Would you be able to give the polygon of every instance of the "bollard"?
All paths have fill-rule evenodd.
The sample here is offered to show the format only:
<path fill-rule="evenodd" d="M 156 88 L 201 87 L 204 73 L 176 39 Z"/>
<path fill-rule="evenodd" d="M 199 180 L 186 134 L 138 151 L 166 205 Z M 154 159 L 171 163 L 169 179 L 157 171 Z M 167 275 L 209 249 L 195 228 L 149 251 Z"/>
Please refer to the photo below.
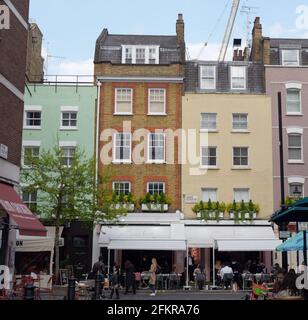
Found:
<path fill-rule="evenodd" d="M 29 284 L 25 286 L 24 293 L 24 300 L 31 301 L 31 300 L 35 300 L 35 291 L 36 287 L 32 284 Z"/>
<path fill-rule="evenodd" d="M 68 292 L 67 299 L 70 300 L 75 300 L 76 284 L 76 279 L 73 277 L 71 277 L 68 281 Z"/>
<path fill-rule="evenodd" d="M 100 300 L 100 298 L 102 291 L 101 285 L 102 279 L 101 275 L 97 274 L 95 280 L 95 300 Z"/>

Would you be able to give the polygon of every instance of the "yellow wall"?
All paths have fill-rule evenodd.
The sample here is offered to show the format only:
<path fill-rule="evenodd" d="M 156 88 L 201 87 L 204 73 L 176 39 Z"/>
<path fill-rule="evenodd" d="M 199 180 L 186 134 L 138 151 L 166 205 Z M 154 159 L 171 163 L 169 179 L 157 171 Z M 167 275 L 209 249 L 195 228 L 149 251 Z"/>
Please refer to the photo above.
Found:
<path fill-rule="evenodd" d="M 250 188 L 250 196 L 254 203 L 259 203 L 261 210 L 258 218 L 268 218 L 273 212 L 272 152 L 271 103 L 270 97 L 263 95 L 233 94 L 186 94 L 183 98 L 183 114 L 182 123 L 185 130 L 197 128 L 197 135 L 205 144 L 208 136 L 208 146 L 217 146 L 217 154 L 218 170 L 212 170 L 204 171 L 202 175 L 193 177 L 190 173 L 190 168 L 195 167 L 188 163 L 182 166 L 182 188 L 183 194 L 198 196 L 198 203 L 201 199 L 201 188 L 218 188 L 218 200 L 227 203 L 233 203 L 233 188 Z M 237 146 L 240 147 L 249 147 L 249 154 L 250 170 L 232 170 L 232 148 Z M 200 133 L 201 119 L 201 113 L 217 113 L 217 133 Z M 248 125 L 249 133 L 232 133 L 232 113 L 248 113 Z M 184 213 L 188 219 L 195 218 L 195 214 L 191 211 L 192 205 L 186 204 L 184 200 Z M 197 155 L 200 155 L 199 144 L 200 146 L 200 140 L 197 145 Z"/>

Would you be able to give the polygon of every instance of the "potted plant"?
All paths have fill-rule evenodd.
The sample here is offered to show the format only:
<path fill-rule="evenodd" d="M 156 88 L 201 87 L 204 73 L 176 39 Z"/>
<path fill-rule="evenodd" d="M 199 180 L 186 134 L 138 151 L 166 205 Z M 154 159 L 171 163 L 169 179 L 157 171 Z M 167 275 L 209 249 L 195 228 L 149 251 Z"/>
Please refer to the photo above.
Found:
<path fill-rule="evenodd" d="M 134 196 L 130 193 L 129 193 L 126 195 L 123 193 L 118 194 L 117 192 L 113 192 L 111 201 L 113 205 L 114 209 L 118 210 L 120 209 L 124 209 L 128 211 L 129 212 L 133 212 L 135 208 L 136 200 Z"/>
<path fill-rule="evenodd" d="M 205 204 L 202 200 L 192 208 L 192 211 L 196 214 L 197 218 L 207 221 L 210 220 L 214 220 L 219 221 L 223 219 L 224 217 L 224 213 L 226 209 L 226 207 L 224 203 L 220 203 L 218 202 L 214 203 L 210 200 L 206 203 Z"/>
<path fill-rule="evenodd" d="M 167 212 L 171 203 L 170 199 L 167 197 L 165 193 L 161 193 L 161 194 L 156 193 L 152 195 L 148 192 L 145 196 L 140 199 L 140 202 L 142 211 L 145 211 L 150 212 L 148 211 L 157 212 Z"/>
<path fill-rule="evenodd" d="M 257 214 L 259 213 L 260 209 L 259 205 L 255 204 L 254 204 L 251 199 L 247 205 L 243 200 L 240 204 L 235 201 L 231 204 L 228 205 L 227 210 L 230 215 L 230 219 L 232 219 L 237 223 L 241 221 L 251 221 L 257 218 Z"/>

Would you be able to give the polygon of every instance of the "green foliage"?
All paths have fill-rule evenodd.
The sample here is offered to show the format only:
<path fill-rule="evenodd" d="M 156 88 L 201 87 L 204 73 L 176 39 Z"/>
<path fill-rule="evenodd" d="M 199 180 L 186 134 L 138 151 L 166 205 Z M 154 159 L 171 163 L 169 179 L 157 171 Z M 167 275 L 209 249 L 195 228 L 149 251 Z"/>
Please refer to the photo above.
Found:
<path fill-rule="evenodd" d="M 251 199 L 248 204 L 243 201 L 240 203 L 236 203 L 234 200 L 233 203 L 227 205 L 227 212 L 234 215 L 234 221 L 237 223 L 241 221 L 251 220 L 252 221 L 254 217 L 254 214 L 258 214 L 260 211 L 260 206 L 257 204 L 253 203 L 253 202 Z M 247 213 L 249 216 L 249 218 L 247 218 Z"/>
<path fill-rule="evenodd" d="M 192 208 L 192 211 L 197 214 L 201 213 L 201 219 L 205 221 L 212 220 L 220 221 L 221 219 L 220 215 L 221 213 L 225 213 L 226 209 L 226 205 L 222 202 L 223 203 L 216 202 L 214 203 L 209 199 L 210 200 L 206 203 L 202 201 L 201 201 Z"/>

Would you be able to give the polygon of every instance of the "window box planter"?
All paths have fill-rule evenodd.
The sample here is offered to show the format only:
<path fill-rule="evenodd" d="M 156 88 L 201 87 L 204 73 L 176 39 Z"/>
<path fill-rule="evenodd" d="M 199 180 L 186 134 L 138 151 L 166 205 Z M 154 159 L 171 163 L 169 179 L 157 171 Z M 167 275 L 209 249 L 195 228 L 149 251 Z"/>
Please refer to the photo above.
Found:
<path fill-rule="evenodd" d="M 257 213 L 255 212 L 251 214 L 249 212 L 243 213 L 237 213 L 239 214 L 232 212 L 230 214 L 230 218 L 231 220 L 235 220 L 237 214 L 238 216 L 238 220 L 247 220 L 256 219 L 257 217 Z"/>
<path fill-rule="evenodd" d="M 216 212 L 208 212 L 208 216 L 209 220 L 217 220 L 218 217 L 219 220 L 223 220 L 224 218 L 224 212 L 220 212 L 218 215 L 218 216 L 217 218 Z M 197 213 L 197 218 L 200 219 L 202 219 L 202 213 L 200 212 Z"/>
<path fill-rule="evenodd" d="M 117 203 L 119 204 L 115 204 L 113 205 L 115 210 L 125 210 L 129 212 L 133 212 L 135 209 L 135 205 L 133 204 L 123 204 Z"/>
<path fill-rule="evenodd" d="M 142 204 L 141 209 L 145 212 L 168 212 L 169 208 L 169 205 L 167 204 L 163 204 L 165 205 L 151 203 L 149 204 Z"/>

